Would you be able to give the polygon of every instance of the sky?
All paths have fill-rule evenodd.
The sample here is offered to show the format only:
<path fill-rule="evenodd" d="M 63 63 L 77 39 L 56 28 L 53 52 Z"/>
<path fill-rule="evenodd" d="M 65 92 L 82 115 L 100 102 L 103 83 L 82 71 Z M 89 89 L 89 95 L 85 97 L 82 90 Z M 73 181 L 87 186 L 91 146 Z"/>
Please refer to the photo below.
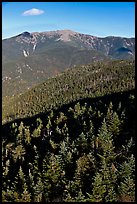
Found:
<path fill-rule="evenodd" d="M 39 32 L 57 30 L 62 30 L 67 29 L 75 31 L 80 33 L 93 35 L 99 37 L 113 36 L 130 37 L 135 37 L 135 2 L 2 2 L 2 37 L 3 39 L 11 37 L 19 34 L 26 31 L 31 32 Z"/>

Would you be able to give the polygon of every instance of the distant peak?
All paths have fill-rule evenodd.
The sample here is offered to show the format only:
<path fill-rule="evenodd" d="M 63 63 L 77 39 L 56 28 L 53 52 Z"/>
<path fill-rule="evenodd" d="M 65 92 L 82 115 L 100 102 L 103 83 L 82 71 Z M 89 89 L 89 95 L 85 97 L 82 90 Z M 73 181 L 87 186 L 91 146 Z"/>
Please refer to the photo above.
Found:
<path fill-rule="evenodd" d="M 26 31 L 21 34 L 23 35 L 30 35 L 30 33 Z"/>
<path fill-rule="evenodd" d="M 65 30 L 57 30 L 57 32 L 65 32 L 70 33 L 74 33 L 76 32 L 68 29 L 63 29 Z"/>
<path fill-rule="evenodd" d="M 71 30 L 65 29 L 63 30 L 59 30 L 51 31 L 37 32 L 33 32 L 32 35 L 40 35 L 38 34 L 46 35 L 50 37 L 55 36 L 59 36 L 60 37 L 59 40 L 66 41 L 70 41 L 70 37 L 75 35 L 77 32 Z"/>
<path fill-rule="evenodd" d="M 27 37 L 31 37 L 31 33 L 30 33 L 26 31 L 22 33 L 17 36 Z"/>
<path fill-rule="evenodd" d="M 71 30 L 57 30 L 57 32 L 60 36 L 60 40 L 65 41 L 70 41 L 70 36 L 73 36 L 77 33 Z"/>

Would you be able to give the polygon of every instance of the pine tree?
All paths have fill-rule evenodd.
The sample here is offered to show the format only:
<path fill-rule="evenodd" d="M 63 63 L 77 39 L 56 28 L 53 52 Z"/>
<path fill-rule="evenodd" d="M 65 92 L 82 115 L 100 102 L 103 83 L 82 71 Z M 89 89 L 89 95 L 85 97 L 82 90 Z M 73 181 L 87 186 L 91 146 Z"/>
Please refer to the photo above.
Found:
<path fill-rule="evenodd" d="M 33 188 L 34 194 L 34 202 L 42 202 L 44 191 L 43 181 L 42 180 L 40 176 L 37 178 L 37 182 Z"/>
<path fill-rule="evenodd" d="M 106 193 L 106 186 L 104 185 L 103 184 L 102 178 L 103 179 L 101 174 L 97 172 L 94 178 L 94 181 L 92 185 L 93 187 L 92 194 L 87 193 L 87 195 L 90 197 L 86 200 L 89 202 L 103 202 L 105 191 Z"/>
<path fill-rule="evenodd" d="M 24 131 L 25 139 L 25 143 L 29 145 L 31 142 L 31 136 L 30 132 L 29 127 L 25 127 Z"/>
<path fill-rule="evenodd" d="M 132 152 L 135 147 L 135 140 L 134 142 L 133 137 L 131 137 L 127 143 L 126 145 L 122 145 L 123 156 L 125 159 L 129 157 L 129 154 L 130 156 Z"/>
<path fill-rule="evenodd" d="M 109 132 L 115 136 L 119 135 L 121 125 L 121 121 L 120 121 L 119 117 L 116 112 L 113 111 L 113 108 L 112 101 L 109 105 L 106 117 L 107 128 Z"/>
<path fill-rule="evenodd" d="M 15 162 L 19 159 L 20 161 L 24 161 L 24 156 L 26 153 L 25 149 L 21 143 L 20 145 L 18 145 L 15 149 L 14 151 L 13 149 L 13 158 Z"/>
<path fill-rule="evenodd" d="M 133 155 L 133 154 L 129 157 L 128 157 L 127 161 L 124 162 L 124 163 L 120 165 L 119 175 L 120 183 L 118 190 L 119 190 L 120 200 L 127 201 L 125 200 L 130 201 L 135 201 L 135 159 Z"/>
<path fill-rule="evenodd" d="M 83 152 L 81 151 L 85 152 L 85 151 L 88 146 L 87 137 L 86 138 L 86 133 L 84 133 L 82 132 L 79 136 L 77 140 L 77 146 L 79 147 L 79 151 L 80 151 Z"/>
<path fill-rule="evenodd" d="M 100 152 L 98 155 L 100 159 L 100 167 L 99 172 L 96 173 L 93 184 L 93 188 L 91 196 L 92 201 L 95 201 L 98 197 L 99 201 L 104 201 L 108 202 L 108 201 L 112 202 L 117 200 L 115 191 L 117 178 L 117 174 L 116 167 L 114 171 L 114 164 L 116 156 L 115 151 L 114 153 L 114 148 L 113 144 L 112 135 L 107 129 L 106 121 L 104 120 L 100 129 L 98 135 L 99 144 Z M 98 189 L 100 185 L 101 193 L 101 195 L 98 194 Z M 113 167 L 112 165 L 113 163 Z"/>
<path fill-rule="evenodd" d="M 22 196 L 20 200 L 20 202 L 31 202 L 31 196 L 28 190 L 28 185 L 27 187 L 26 181 L 23 185 L 23 189 Z"/>
<path fill-rule="evenodd" d="M 48 165 L 46 160 L 44 160 L 43 166 L 42 179 L 43 177 L 44 196 L 47 201 L 51 201 L 55 199 L 54 198 L 61 196 L 62 192 L 63 194 L 62 189 L 64 184 L 63 180 L 64 174 L 57 157 L 55 155 L 51 154 Z"/>
<path fill-rule="evenodd" d="M 81 189 L 80 189 L 77 195 L 76 197 L 75 195 L 74 202 L 86 202 L 85 196 L 83 194 Z"/>
<path fill-rule="evenodd" d="M 24 138 L 24 130 L 25 128 L 23 122 L 21 122 L 19 127 L 18 128 L 19 133 L 18 133 L 16 141 L 18 142 L 16 143 L 20 145 L 23 144 Z"/>
<path fill-rule="evenodd" d="M 23 171 L 21 165 L 18 172 L 18 173 L 14 180 L 13 184 L 11 188 L 12 194 L 13 192 L 12 198 L 14 202 L 31 202 L 31 195 L 28 190 L 28 187 L 26 181 L 25 175 Z"/>

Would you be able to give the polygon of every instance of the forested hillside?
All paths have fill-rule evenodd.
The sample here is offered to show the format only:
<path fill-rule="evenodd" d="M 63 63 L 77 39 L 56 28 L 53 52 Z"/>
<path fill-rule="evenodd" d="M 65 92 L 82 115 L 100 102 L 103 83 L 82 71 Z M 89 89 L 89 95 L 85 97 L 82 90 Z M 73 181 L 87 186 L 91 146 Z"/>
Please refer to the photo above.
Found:
<path fill-rule="evenodd" d="M 98 62 L 80 67 L 80 66 L 70 69 L 59 75 L 48 80 L 42 84 L 21 95 L 11 98 L 5 99 L 3 103 L 2 147 L 2 201 L 5 202 L 135 202 L 135 98 L 135 72 L 134 61 L 126 61 L 121 60 L 117 61 Z"/>
<path fill-rule="evenodd" d="M 56 77 L 50 78 L 44 83 L 39 85 L 23 94 L 14 97 L 8 98 L 10 97 L 5 98 L 2 105 L 3 109 L 3 122 L 4 122 L 18 118 L 29 117 L 37 114 L 42 113 L 48 110 L 54 109 L 74 101 L 89 97 L 94 98 L 100 96 L 117 92 L 121 92 L 134 89 L 135 87 L 135 79 L 134 81 L 135 73 L 135 66 L 134 68 L 135 63 L 134 61 L 118 60 L 120 61 L 116 61 L 96 62 L 88 65 L 82 66 L 77 66 L 62 73 L 57 75 Z"/>
<path fill-rule="evenodd" d="M 82 201 L 93 202 L 135 201 L 135 112 L 135 103 L 134 92 L 129 91 L 127 93 L 111 95 L 107 97 L 100 97 L 93 100 L 86 99 L 70 105 L 59 110 L 53 111 L 32 119 L 13 122 L 12 124 L 3 125 L 2 138 L 2 150 L 3 184 L 2 189 L 3 202 L 45 202 Z"/>

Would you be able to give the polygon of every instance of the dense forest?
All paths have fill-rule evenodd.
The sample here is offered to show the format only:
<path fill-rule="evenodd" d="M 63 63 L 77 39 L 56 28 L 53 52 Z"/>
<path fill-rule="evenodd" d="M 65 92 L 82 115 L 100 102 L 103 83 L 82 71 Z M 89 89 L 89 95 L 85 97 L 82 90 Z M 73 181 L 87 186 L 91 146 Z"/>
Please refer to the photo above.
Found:
<path fill-rule="evenodd" d="M 110 62 L 100 62 L 84 67 L 76 67 L 63 73 L 58 76 L 48 80 L 47 82 L 15 98 L 9 100 L 3 107 L 5 111 L 3 117 L 5 121 L 2 126 L 2 201 L 5 202 L 135 202 L 135 102 L 134 61 L 112 61 Z"/>
<path fill-rule="evenodd" d="M 59 74 L 55 77 L 49 78 L 46 82 L 39 85 L 33 88 L 25 93 L 21 94 L 11 97 L 4 97 L 2 107 L 3 111 L 2 112 L 3 123 L 18 118 L 30 117 L 40 113 L 44 113 L 48 110 L 57 109 L 63 105 L 85 98 L 89 97 L 94 98 L 108 94 L 126 91 L 131 90 L 135 88 L 135 61 L 125 60 L 113 60 L 115 61 L 97 62 L 88 65 L 78 66 L 73 67 L 73 68 L 63 72 Z"/>

